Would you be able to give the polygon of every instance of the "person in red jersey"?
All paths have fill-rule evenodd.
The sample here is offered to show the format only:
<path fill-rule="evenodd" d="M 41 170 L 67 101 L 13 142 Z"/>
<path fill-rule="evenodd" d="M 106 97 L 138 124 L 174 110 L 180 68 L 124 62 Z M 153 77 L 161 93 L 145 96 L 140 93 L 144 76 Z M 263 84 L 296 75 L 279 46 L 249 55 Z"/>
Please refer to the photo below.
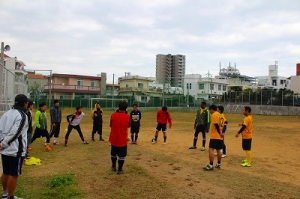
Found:
<path fill-rule="evenodd" d="M 111 130 L 110 134 L 109 141 L 111 144 L 111 155 L 112 167 L 112 171 L 117 171 L 117 174 L 122 174 L 123 172 L 123 167 L 127 153 L 127 147 L 128 129 L 130 126 L 131 122 L 130 117 L 126 112 L 127 106 L 128 106 L 126 101 L 121 101 L 118 106 L 119 106 L 119 111 L 112 114 L 110 120 L 110 126 Z M 117 156 L 119 157 L 118 162 L 118 170 L 116 167 L 117 160 Z"/>
<path fill-rule="evenodd" d="M 167 107 L 165 106 L 163 106 L 162 109 L 157 112 L 157 124 L 155 136 L 152 140 L 152 142 L 153 144 L 157 142 L 158 132 L 161 130 L 163 132 L 164 138 L 164 144 L 166 144 L 167 136 L 166 134 L 167 130 L 167 123 L 169 123 L 169 128 L 173 127 L 172 126 L 172 121 L 171 116 L 169 112 L 168 110 L 167 112 Z"/>

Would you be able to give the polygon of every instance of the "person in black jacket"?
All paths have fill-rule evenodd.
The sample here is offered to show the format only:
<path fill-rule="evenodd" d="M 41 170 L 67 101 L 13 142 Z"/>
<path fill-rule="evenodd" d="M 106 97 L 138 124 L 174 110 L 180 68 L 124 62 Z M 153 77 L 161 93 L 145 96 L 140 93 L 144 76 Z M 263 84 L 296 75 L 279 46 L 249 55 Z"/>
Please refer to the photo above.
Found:
<path fill-rule="evenodd" d="M 94 139 L 94 135 L 95 135 L 97 131 L 99 135 L 100 136 L 99 139 L 100 141 L 104 141 L 103 137 L 102 136 L 102 131 L 103 117 L 102 119 L 103 111 L 99 103 L 96 103 L 94 109 L 91 114 L 91 116 L 93 120 L 93 124 L 92 137 L 92 141 L 96 141 Z"/>
<path fill-rule="evenodd" d="M 50 137 L 52 137 L 54 135 L 53 145 L 58 145 L 59 143 L 58 144 L 57 140 L 59 136 L 61 123 L 62 115 L 61 108 L 59 106 L 59 102 L 56 98 L 54 101 L 54 106 L 50 109 L 51 123 Z"/>
<path fill-rule="evenodd" d="M 31 149 L 30 145 L 31 143 L 32 134 L 33 130 L 32 125 L 32 116 L 33 104 L 33 100 L 32 102 L 29 98 L 28 103 L 28 105 L 26 113 L 28 118 L 28 123 L 27 138 L 27 150 L 26 157 L 30 156 L 29 155 L 29 152 Z"/>
<path fill-rule="evenodd" d="M 137 144 L 137 141 L 140 128 L 140 122 L 142 115 L 141 116 L 141 112 L 142 111 L 138 110 L 138 106 L 137 104 L 133 104 L 133 109 L 130 113 L 131 123 L 131 140 L 132 140 L 131 144 Z"/>

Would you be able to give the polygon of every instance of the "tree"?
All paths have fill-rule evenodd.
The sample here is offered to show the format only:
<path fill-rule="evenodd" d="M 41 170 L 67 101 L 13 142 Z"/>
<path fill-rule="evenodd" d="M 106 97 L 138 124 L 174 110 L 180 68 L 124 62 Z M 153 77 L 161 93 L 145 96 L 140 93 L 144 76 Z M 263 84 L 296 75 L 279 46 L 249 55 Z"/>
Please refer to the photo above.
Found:
<path fill-rule="evenodd" d="M 34 100 L 35 101 L 37 101 L 41 99 L 42 95 L 42 91 L 40 85 L 41 84 L 34 84 L 33 86 L 29 86 L 28 90 L 30 95 L 30 98 Z"/>

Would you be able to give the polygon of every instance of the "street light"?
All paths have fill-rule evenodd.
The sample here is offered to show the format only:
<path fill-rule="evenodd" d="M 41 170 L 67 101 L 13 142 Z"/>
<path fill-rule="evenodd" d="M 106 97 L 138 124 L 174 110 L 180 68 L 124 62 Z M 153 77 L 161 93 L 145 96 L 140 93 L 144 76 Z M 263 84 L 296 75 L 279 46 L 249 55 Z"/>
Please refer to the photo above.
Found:
<path fill-rule="evenodd" d="M 7 69 L 5 68 L 4 59 L 4 52 L 10 51 L 10 46 L 8 45 L 4 46 L 4 42 L 1 42 L 1 58 L 0 63 L 2 67 L 0 67 L 0 85 L 1 83 L 0 90 L 0 101 L 2 102 L 3 85 L 3 69 L 6 69 L 6 77 L 5 81 L 6 85 L 6 94 L 7 94 L 8 86 L 8 82 L 7 78 L 8 74 L 7 73 Z M 7 105 L 7 96 L 6 97 L 6 107 Z"/>

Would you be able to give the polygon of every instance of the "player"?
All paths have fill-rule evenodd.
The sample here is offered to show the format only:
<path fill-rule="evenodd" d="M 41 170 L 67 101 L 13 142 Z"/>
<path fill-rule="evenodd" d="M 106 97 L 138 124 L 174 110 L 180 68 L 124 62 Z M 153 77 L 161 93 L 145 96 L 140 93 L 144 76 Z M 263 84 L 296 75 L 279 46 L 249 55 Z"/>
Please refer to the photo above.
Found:
<path fill-rule="evenodd" d="M 206 107 L 206 102 L 201 102 L 200 109 L 197 111 L 194 126 L 195 131 L 194 135 L 193 146 L 192 146 L 188 149 L 194 149 L 198 148 L 196 146 L 198 138 L 199 133 L 201 132 L 202 134 L 202 146 L 201 151 L 205 151 L 206 139 L 206 133 L 210 132 L 209 131 L 210 125 L 210 116 L 209 112 Z"/>
<path fill-rule="evenodd" d="M 209 109 L 211 116 L 211 135 L 209 145 L 209 164 L 205 167 L 202 170 L 209 171 L 214 169 L 213 165 L 214 157 L 214 150 L 217 150 L 217 156 L 218 162 L 215 167 L 220 169 L 221 167 L 221 151 L 220 151 L 223 147 L 223 138 L 224 134 L 221 130 L 221 129 L 222 121 L 220 117 L 220 113 L 217 110 L 217 106 L 215 105 L 211 105 L 209 108 Z"/>
<path fill-rule="evenodd" d="M 99 139 L 100 141 L 104 141 L 104 140 L 102 136 L 102 132 L 103 116 L 103 109 L 102 111 L 100 103 L 97 102 L 95 105 L 95 107 L 93 111 L 92 112 L 91 116 L 93 120 L 93 126 L 92 137 L 92 141 L 96 141 L 94 139 L 94 135 L 95 135 L 97 131 L 99 135 Z"/>
<path fill-rule="evenodd" d="M 251 109 L 249 106 L 245 106 L 243 110 L 243 113 L 245 116 L 244 120 L 242 124 L 240 124 L 238 125 L 242 127 L 241 128 L 235 136 L 235 137 L 239 137 L 239 134 L 242 134 L 242 147 L 243 149 L 246 153 L 246 159 L 242 161 L 242 162 L 241 166 L 246 167 L 250 167 L 251 165 L 251 146 L 252 142 L 253 124 L 253 118 L 251 114 Z"/>
<path fill-rule="evenodd" d="M 67 116 L 67 122 L 69 123 L 67 132 L 65 136 L 65 146 L 68 146 L 68 138 L 72 130 L 72 129 L 76 129 L 81 139 L 83 144 L 87 144 L 89 143 L 85 141 L 79 124 L 82 119 L 83 118 L 85 114 L 82 112 L 82 108 L 83 107 L 79 106 L 77 107 L 76 108 L 76 112 L 73 114 Z"/>
<path fill-rule="evenodd" d="M 224 140 L 225 135 L 227 128 L 228 121 L 227 120 L 223 112 L 224 112 L 224 108 L 223 106 L 219 106 L 218 105 L 217 110 L 220 114 L 220 129 L 223 133 L 224 134 L 223 139 L 223 149 L 221 150 L 222 158 L 225 158 L 227 156 L 226 153 L 226 146 Z"/>
<path fill-rule="evenodd" d="M 157 112 L 157 125 L 156 129 L 155 136 L 152 140 L 152 142 L 153 144 L 157 142 L 158 134 L 159 131 L 161 130 L 163 132 L 164 140 L 163 144 L 166 144 L 167 136 L 166 131 L 167 133 L 167 123 L 169 123 L 169 128 L 173 127 L 172 126 L 172 121 L 171 116 L 169 112 L 168 110 L 167 112 L 167 108 L 168 107 L 164 106 Z"/>
<path fill-rule="evenodd" d="M 27 146 L 26 159 L 29 155 L 29 151 L 31 151 L 31 147 L 30 147 L 32 136 L 33 129 L 32 126 L 32 115 L 33 105 L 33 101 L 28 99 L 28 105 L 27 109 L 26 114 L 28 118 L 28 122 L 27 139 Z"/>
<path fill-rule="evenodd" d="M 111 144 L 111 153 L 112 171 L 117 171 L 117 174 L 123 174 L 123 167 L 125 160 L 126 155 L 127 157 L 127 145 L 128 129 L 130 126 L 130 117 L 128 114 L 124 114 L 127 108 L 127 102 L 122 100 L 119 104 L 119 111 L 112 114 L 110 120 L 111 133 L 110 134 L 109 140 Z M 117 156 L 119 157 L 118 162 L 118 171 L 116 167 L 117 160 Z"/>
<path fill-rule="evenodd" d="M 138 110 L 138 106 L 137 104 L 133 104 L 133 109 L 130 113 L 131 123 L 131 140 L 132 140 L 131 144 L 137 144 L 137 141 L 140 128 L 140 122 L 142 115 L 140 110 Z"/>
<path fill-rule="evenodd" d="M 55 99 L 54 101 L 54 105 L 50 110 L 51 122 L 51 126 L 50 137 L 52 137 L 54 135 L 53 145 L 58 145 L 59 143 L 58 144 L 57 140 L 59 136 L 61 123 L 62 115 L 61 108 L 59 106 L 59 100 Z"/>
<path fill-rule="evenodd" d="M 35 114 L 35 121 L 34 119 L 35 125 L 35 131 L 33 136 L 31 140 L 31 144 L 32 143 L 37 139 L 35 138 L 45 137 L 45 147 L 46 151 L 48 151 L 52 150 L 50 146 L 50 137 L 49 133 L 47 129 L 47 123 L 46 108 L 47 108 L 46 103 L 45 104 L 44 102 L 39 105 L 39 108 Z"/>

